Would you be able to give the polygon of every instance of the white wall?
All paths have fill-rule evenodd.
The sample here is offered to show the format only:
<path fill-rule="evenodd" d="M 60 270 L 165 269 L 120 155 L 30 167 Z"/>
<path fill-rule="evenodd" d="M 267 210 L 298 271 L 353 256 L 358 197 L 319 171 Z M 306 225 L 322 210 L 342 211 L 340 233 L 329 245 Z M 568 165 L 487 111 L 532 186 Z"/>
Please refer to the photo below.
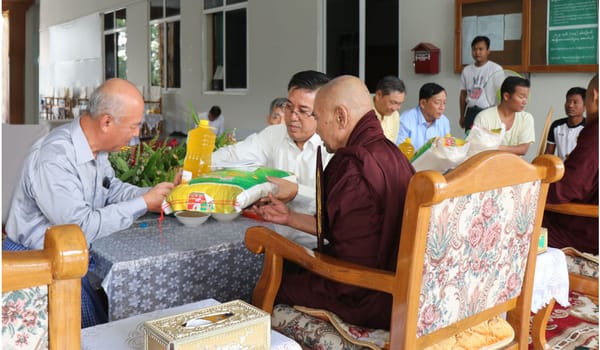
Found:
<path fill-rule="evenodd" d="M 198 111 L 206 111 L 213 105 L 220 105 L 223 110 L 227 127 L 238 127 L 244 133 L 262 128 L 269 103 L 276 96 L 285 96 L 287 82 L 294 72 L 305 69 L 323 69 L 321 51 L 324 30 L 321 22 L 322 0 L 275 0 L 249 1 L 247 10 L 248 30 L 248 90 L 242 93 L 204 92 L 206 74 L 203 55 L 205 40 L 202 36 L 204 22 L 202 14 L 202 0 L 182 0 L 181 30 L 182 36 L 182 74 L 181 89 L 166 91 L 163 96 L 167 132 L 185 126 L 189 117 L 187 103 L 192 102 Z M 459 74 L 453 72 L 454 32 L 454 0 L 400 1 L 400 77 L 407 83 L 408 93 L 403 110 L 414 107 L 417 102 L 418 90 L 423 83 L 434 81 L 445 87 L 448 94 L 446 114 L 451 121 L 453 135 L 460 137 L 465 135 L 458 125 Z M 40 23 L 40 52 L 47 54 L 47 27 L 73 20 L 80 17 L 126 6 L 128 11 L 128 76 L 135 84 L 144 85 L 148 82 L 148 45 L 147 2 L 116 0 L 98 2 L 94 0 L 41 0 Z M 550 107 L 554 108 L 556 118 L 563 116 L 564 93 L 572 86 L 586 86 L 592 73 L 538 73 L 530 75 L 532 86 L 530 100 L 527 110 L 534 115 L 536 123 L 536 135 L 540 135 L 546 115 Z M 412 48 L 420 42 L 430 42 L 440 48 L 441 60 L 440 73 L 435 75 L 415 74 L 412 65 Z M 47 58 L 40 56 L 40 81 L 49 74 L 42 71 Z M 532 159 L 538 147 L 537 141 L 530 149 L 526 159 Z"/>

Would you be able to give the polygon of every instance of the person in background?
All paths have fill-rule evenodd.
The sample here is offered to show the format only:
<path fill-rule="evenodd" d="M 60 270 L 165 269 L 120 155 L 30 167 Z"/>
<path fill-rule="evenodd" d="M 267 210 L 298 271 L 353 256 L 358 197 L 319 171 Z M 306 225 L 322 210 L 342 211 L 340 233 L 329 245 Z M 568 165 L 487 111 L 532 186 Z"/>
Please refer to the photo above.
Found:
<path fill-rule="evenodd" d="M 115 78 L 106 81 L 93 92 L 89 101 L 89 111 L 70 123 L 57 128 L 34 144 L 25 160 L 19 183 L 15 190 L 6 224 L 7 237 L 3 243 L 3 250 L 35 250 L 43 248 L 45 232 L 49 226 L 69 223 L 79 225 L 85 234 L 88 246 L 95 240 L 130 227 L 136 219 L 149 211 L 160 212 L 162 202 L 179 180 L 174 183 L 161 183 L 151 188 L 142 188 L 122 182 L 117 178 L 108 158 L 108 152 L 118 151 L 134 137 L 138 136 L 144 112 L 144 101 L 136 86 L 125 80 Z M 109 321 L 102 302 L 85 276 L 82 280 L 82 328 Z"/>
<path fill-rule="evenodd" d="M 200 120 L 204 119 L 209 121 L 209 125 L 213 128 L 213 130 L 218 137 L 223 134 L 225 130 L 224 125 L 224 117 L 219 106 L 212 106 L 210 110 L 206 113 L 200 113 L 198 116 Z"/>
<path fill-rule="evenodd" d="M 471 129 L 476 115 L 482 110 L 495 105 L 496 103 L 495 99 L 492 101 L 488 100 L 489 94 L 485 94 L 484 87 L 488 84 L 492 84 L 491 91 L 496 91 L 501 85 L 504 79 L 503 68 L 495 62 L 489 60 L 490 50 L 490 39 L 486 36 L 476 36 L 472 41 L 471 46 L 474 63 L 465 66 L 461 74 L 459 103 L 460 111 L 459 125 L 467 131 Z"/>
<path fill-rule="evenodd" d="M 575 147 L 564 163 L 565 170 L 563 178 L 559 181 L 550 185 L 546 202 L 556 204 L 572 202 L 598 205 L 598 163 L 599 159 L 598 126 L 599 101 L 598 84 L 598 73 L 591 79 L 586 92 L 585 104 L 587 119 L 586 124 L 580 134 Z M 573 247 L 580 251 L 597 255 L 599 240 L 598 229 L 598 218 L 571 216 L 545 211 L 542 226 L 548 228 L 548 245 L 556 248 Z"/>
<path fill-rule="evenodd" d="M 575 147 L 577 143 L 577 139 L 586 122 L 585 116 L 584 118 L 586 89 L 579 87 L 574 87 L 568 90 L 564 107 L 567 117 L 554 121 L 551 125 L 547 140 L 545 154 L 555 154 L 564 161 Z"/>
<path fill-rule="evenodd" d="M 400 125 L 399 109 L 400 109 L 405 99 L 406 94 L 406 90 L 404 82 L 395 76 L 386 76 L 377 83 L 375 94 L 373 101 L 376 115 L 380 122 L 385 135 L 390 141 L 395 142 L 397 137 Z"/>
<path fill-rule="evenodd" d="M 284 111 L 286 103 L 288 102 L 287 98 L 281 97 L 273 99 L 270 105 L 269 113 L 266 117 L 267 124 L 270 125 L 280 124 L 284 122 Z"/>
<path fill-rule="evenodd" d="M 297 176 L 297 184 L 278 178 L 269 179 L 278 186 L 277 197 L 290 205 L 294 210 L 312 215 L 316 212 L 315 199 L 316 163 L 318 148 L 322 143 L 321 138 L 316 133 L 317 123 L 313 115 L 313 105 L 316 94 L 320 87 L 330 80 L 325 74 L 311 70 L 294 73 L 288 85 L 288 97 L 284 109 L 284 124 L 268 126 L 257 134 L 235 144 L 221 148 L 212 154 L 212 166 L 225 165 L 231 162 L 248 162 L 256 165 L 289 171 Z M 314 237 L 306 233 L 283 226 L 278 226 L 277 231 L 290 239 L 310 248 L 316 247 L 317 242 Z M 332 155 L 324 150 L 320 150 L 325 166 Z"/>
<path fill-rule="evenodd" d="M 324 238 L 329 241 L 322 251 L 327 255 L 365 266 L 393 271 L 396 266 L 400 233 L 404 203 L 409 181 L 414 173 L 413 167 L 395 145 L 387 140 L 383 133 L 373 108 L 371 96 L 363 82 L 352 76 L 340 76 L 321 88 L 315 100 L 314 114 L 318 124 L 318 131 L 328 152 L 335 153 L 322 176 L 323 189 L 325 197 L 323 209 L 318 215 L 322 215 Z M 346 322 L 372 328 L 389 328 L 391 304 L 391 295 L 331 281 L 305 270 L 297 271 L 285 270 L 275 303 L 321 308 L 334 312 Z M 270 195 L 270 205 L 257 206 L 256 210 L 266 220 L 290 226 L 315 234 L 316 230 L 316 217 L 292 211 L 283 203 Z"/>
<path fill-rule="evenodd" d="M 535 142 L 535 135 L 534 120 L 532 115 L 524 111 L 527 104 L 530 88 L 530 84 L 528 80 L 520 77 L 511 77 L 506 78 L 501 87 L 501 92 L 502 100 L 498 106 L 492 107 L 482 111 L 477 115 L 474 124 L 480 127 L 488 130 L 499 129 L 503 123 L 506 130 L 503 141 L 498 149 L 516 154 L 522 156 L 526 154 L 530 145 Z"/>
<path fill-rule="evenodd" d="M 400 129 L 397 136 L 396 144 L 403 143 L 409 136 L 414 147 L 415 151 L 425 144 L 430 138 L 438 136 L 444 137 L 451 132 L 450 125 L 448 118 L 443 114 L 445 110 L 447 94 L 444 88 L 436 83 L 426 83 L 420 88 L 418 105 L 414 108 L 404 112 L 400 117 Z"/>

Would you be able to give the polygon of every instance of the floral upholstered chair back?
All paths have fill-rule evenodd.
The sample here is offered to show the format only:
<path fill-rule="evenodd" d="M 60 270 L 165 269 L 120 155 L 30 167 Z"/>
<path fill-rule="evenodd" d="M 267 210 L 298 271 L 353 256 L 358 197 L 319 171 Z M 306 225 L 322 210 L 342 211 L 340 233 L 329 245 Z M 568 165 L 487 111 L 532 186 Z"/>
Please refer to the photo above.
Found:
<path fill-rule="evenodd" d="M 538 197 L 540 193 L 540 181 L 525 183 L 447 199 L 432 206 L 427 238 L 424 259 L 417 331 L 418 337 L 456 322 L 520 295 L 537 211 Z"/>
<path fill-rule="evenodd" d="M 2 349 L 11 350 L 27 350 L 48 349 L 48 289 L 45 285 L 3 293 L 2 298 Z"/>
<path fill-rule="evenodd" d="M 88 267 L 88 251 L 86 239 L 79 226 L 72 224 L 49 227 L 46 232 L 43 250 L 9 251 L 2 251 L 2 349 L 18 350 L 31 349 L 68 350 L 81 348 L 80 336 L 81 326 L 81 278 L 86 274 Z"/>

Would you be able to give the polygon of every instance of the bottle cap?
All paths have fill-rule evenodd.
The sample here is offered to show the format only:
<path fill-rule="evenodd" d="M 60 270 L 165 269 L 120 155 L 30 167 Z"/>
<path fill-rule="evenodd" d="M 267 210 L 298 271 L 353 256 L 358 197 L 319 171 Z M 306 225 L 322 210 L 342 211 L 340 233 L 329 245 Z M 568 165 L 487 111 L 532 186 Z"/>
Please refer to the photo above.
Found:
<path fill-rule="evenodd" d="M 204 119 L 201 119 L 199 125 L 199 126 L 204 127 L 209 127 L 209 121 Z"/>

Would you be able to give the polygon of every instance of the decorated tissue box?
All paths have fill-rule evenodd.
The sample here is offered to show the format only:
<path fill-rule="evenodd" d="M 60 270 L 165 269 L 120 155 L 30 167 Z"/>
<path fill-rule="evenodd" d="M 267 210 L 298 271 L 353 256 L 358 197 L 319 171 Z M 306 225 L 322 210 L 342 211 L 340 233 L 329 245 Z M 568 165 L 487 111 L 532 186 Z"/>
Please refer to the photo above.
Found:
<path fill-rule="evenodd" d="M 222 349 L 270 349 L 270 314 L 240 300 L 233 301 L 201 309 L 159 319 L 144 322 L 145 344 L 145 350 L 186 350 L 209 349 L 213 350 Z"/>
<path fill-rule="evenodd" d="M 542 227 L 541 226 L 537 250 L 538 255 L 539 254 L 544 252 L 547 251 L 548 247 L 548 232 L 546 228 Z"/>

